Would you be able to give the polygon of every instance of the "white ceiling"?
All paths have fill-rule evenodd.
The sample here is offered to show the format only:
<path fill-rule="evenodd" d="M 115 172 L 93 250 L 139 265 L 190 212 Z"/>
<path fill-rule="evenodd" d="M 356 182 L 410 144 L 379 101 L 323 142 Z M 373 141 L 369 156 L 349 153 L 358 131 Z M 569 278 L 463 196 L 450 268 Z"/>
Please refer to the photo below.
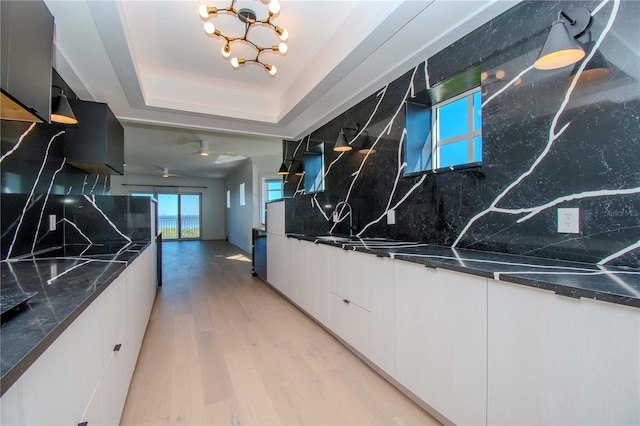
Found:
<path fill-rule="evenodd" d="M 169 167 L 171 172 L 191 177 L 222 177 L 245 157 L 279 155 L 282 139 L 296 139 L 317 128 L 433 54 L 514 5 L 518 1 L 490 0 L 399 0 L 339 1 L 281 0 L 281 11 L 272 22 L 290 32 L 287 55 L 270 52 L 262 53 L 261 59 L 278 67 L 277 76 L 270 76 L 258 65 L 247 65 L 235 70 L 221 54 L 222 40 L 204 33 L 198 7 L 204 1 L 69 1 L 45 0 L 56 21 L 56 50 L 55 67 L 80 98 L 108 103 L 125 128 L 126 174 L 158 175 L 158 167 Z M 242 27 L 231 15 L 220 14 L 209 19 L 225 34 L 241 31 Z M 261 18 L 266 17 L 267 0 L 238 0 L 235 8 L 250 7 Z M 278 38 L 265 28 L 256 28 L 254 33 L 260 44 L 268 46 L 278 44 Z M 214 155 L 200 157 L 191 143 L 206 140 L 211 150 L 225 153 L 223 158 Z M 234 43 L 231 56 L 250 55 Z M 209 1 L 208 6 L 226 7 L 231 1 Z"/>

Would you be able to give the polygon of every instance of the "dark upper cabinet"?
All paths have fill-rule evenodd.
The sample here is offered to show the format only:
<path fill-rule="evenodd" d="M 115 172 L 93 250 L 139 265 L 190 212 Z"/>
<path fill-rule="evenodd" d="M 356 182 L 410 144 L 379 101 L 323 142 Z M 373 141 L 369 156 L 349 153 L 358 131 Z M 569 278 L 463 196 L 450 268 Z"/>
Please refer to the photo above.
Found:
<path fill-rule="evenodd" d="M 124 160 L 124 129 L 106 103 L 102 103 L 76 100 L 69 100 L 70 104 L 79 124 L 65 127 L 65 155 L 69 163 L 76 167 L 93 174 L 123 174 L 124 170 L 123 164 Z"/>
<path fill-rule="evenodd" d="M 54 19 L 43 1 L 0 0 L 1 36 L 0 78 L 1 82 L 1 119 L 40 122 L 50 122 L 52 56 L 53 52 Z"/>

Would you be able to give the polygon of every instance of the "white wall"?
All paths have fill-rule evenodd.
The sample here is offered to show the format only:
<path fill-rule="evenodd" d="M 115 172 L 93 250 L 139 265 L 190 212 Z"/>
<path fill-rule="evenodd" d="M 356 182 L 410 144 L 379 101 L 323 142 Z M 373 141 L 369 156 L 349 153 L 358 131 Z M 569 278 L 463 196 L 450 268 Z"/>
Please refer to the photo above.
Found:
<path fill-rule="evenodd" d="M 111 195 L 128 195 L 132 192 L 185 193 L 200 193 L 202 206 L 202 240 L 222 239 L 226 238 L 225 207 L 226 203 L 225 184 L 223 179 L 201 179 L 169 177 L 169 178 L 130 175 L 121 176 L 113 175 L 111 179 Z M 127 185 L 160 185 L 155 187 L 151 186 L 127 186 Z M 175 185 L 175 188 L 162 187 L 161 185 Z"/>
<path fill-rule="evenodd" d="M 225 189 L 230 191 L 231 199 L 231 207 L 226 209 L 227 219 L 227 233 L 229 242 L 247 252 L 251 253 L 251 232 L 253 225 L 253 208 L 256 204 L 252 195 L 254 186 L 253 181 L 253 165 L 251 160 L 247 159 L 243 163 L 228 174 L 225 180 Z M 245 183 L 245 206 L 240 206 L 240 192 L 239 188 L 241 183 Z"/>

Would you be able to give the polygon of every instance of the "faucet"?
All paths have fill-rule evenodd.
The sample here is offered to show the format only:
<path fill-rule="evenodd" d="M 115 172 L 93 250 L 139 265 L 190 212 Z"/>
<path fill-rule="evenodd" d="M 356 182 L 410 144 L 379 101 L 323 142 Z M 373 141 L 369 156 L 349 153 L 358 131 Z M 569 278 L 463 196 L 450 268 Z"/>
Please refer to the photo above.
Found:
<path fill-rule="evenodd" d="M 353 235 L 353 213 L 351 205 L 346 201 L 342 201 L 337 203 L 334 209 L 333 214 L 333 219 L 335 223 L 339 222 L 339 218 L 338 207 L 342 205 L 344 205 L 348 207 L 349 213 L 348 211 L 349 221 L 349 236 L 352 237 Z"/>

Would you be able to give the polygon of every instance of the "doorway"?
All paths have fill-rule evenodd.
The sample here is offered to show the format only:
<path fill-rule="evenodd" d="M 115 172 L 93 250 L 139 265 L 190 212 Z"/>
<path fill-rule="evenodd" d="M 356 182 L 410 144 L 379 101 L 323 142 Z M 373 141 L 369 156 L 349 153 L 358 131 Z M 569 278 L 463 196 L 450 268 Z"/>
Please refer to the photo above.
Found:
<path fill-rule="evenodd" d="M 158 227 L 163 236 L 163 240 L 188 239 L 201 239 L 201 194 L 157 194 L 158 204 Z"/>

